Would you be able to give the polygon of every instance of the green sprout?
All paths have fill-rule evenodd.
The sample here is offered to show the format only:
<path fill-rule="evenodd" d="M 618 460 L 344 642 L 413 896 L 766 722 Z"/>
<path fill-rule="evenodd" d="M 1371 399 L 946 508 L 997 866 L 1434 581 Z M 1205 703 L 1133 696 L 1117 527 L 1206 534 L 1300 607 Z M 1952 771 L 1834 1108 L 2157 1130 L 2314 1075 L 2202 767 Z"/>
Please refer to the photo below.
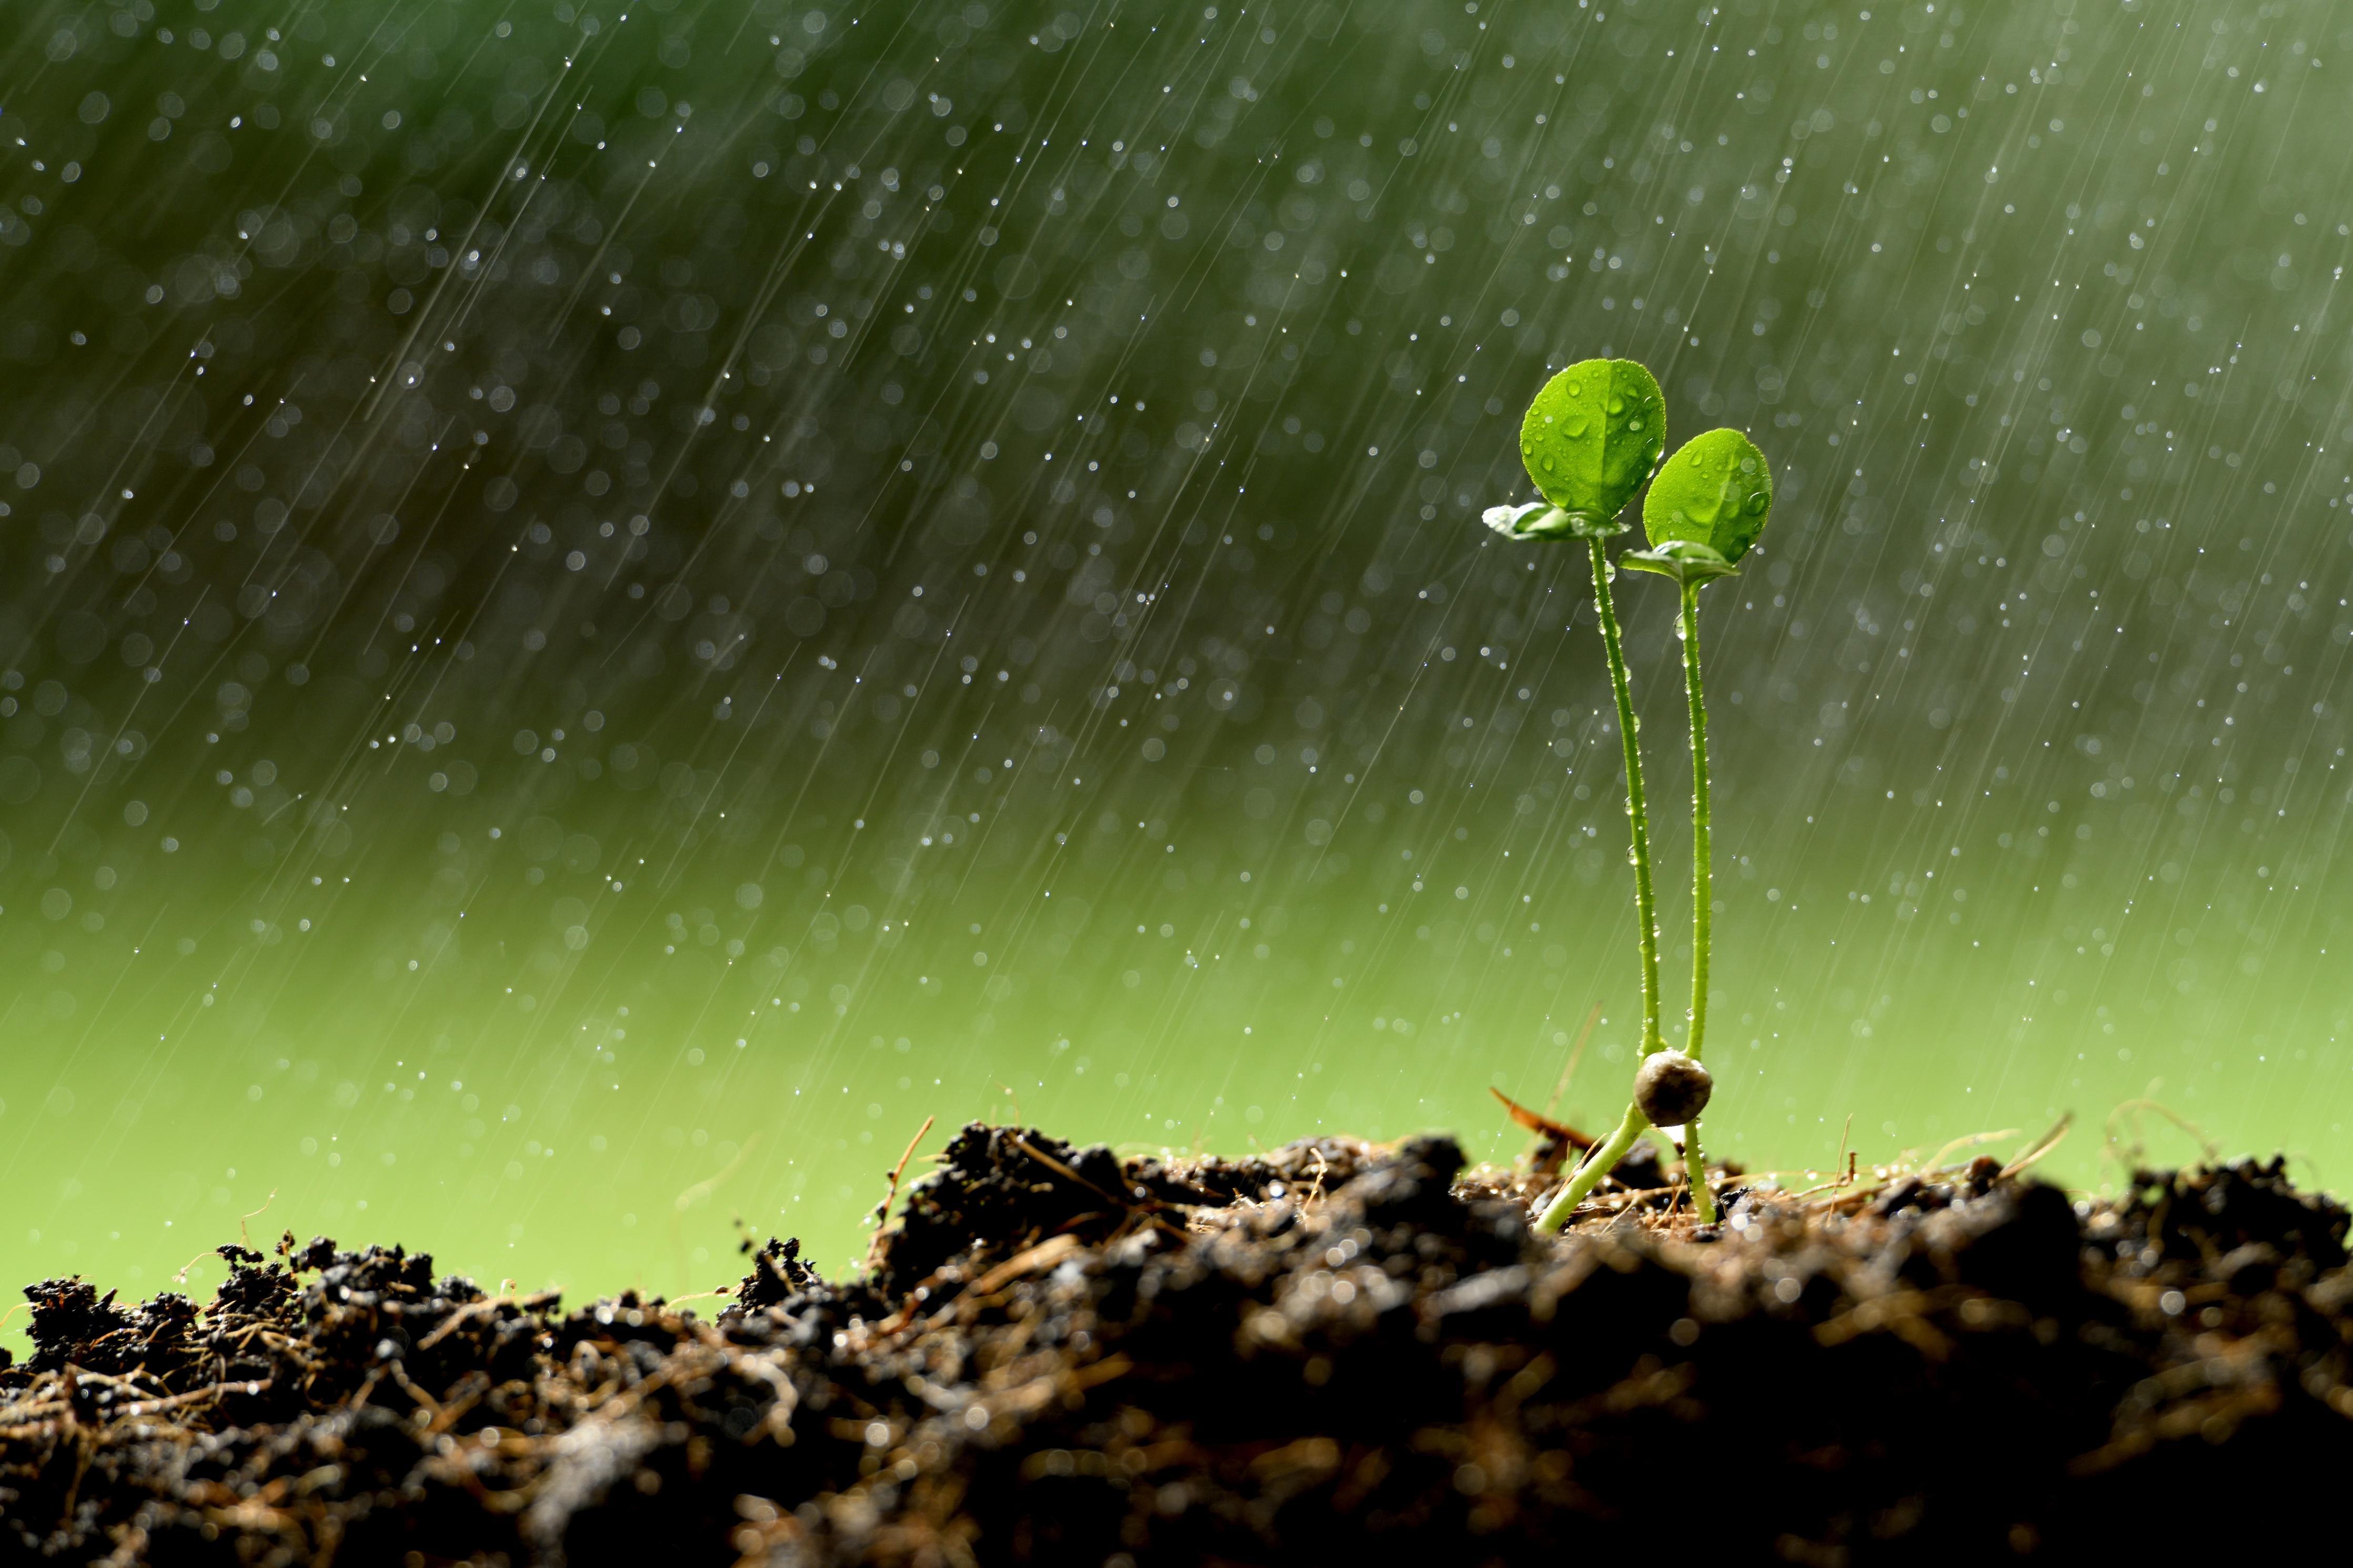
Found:
<path fill-rule="evenodd" d="M 1641 1051 L 1646 1057 L 1664 1048 L 1659 1025 L 1658 948 L 1647 811 L 1635 715 L 1610 585 L 1612 574 L 1604 542 L 1626 527 L 1620 515 L 1654 470 L 1664 447 L 1664 400 L 1651 372 L 1636 362 L 1593 360 L 1574 363 L 1550 379 L 1535 396 L 1524 421 L 1521 438 L 1522 461 L 1546 502 L 1487 510 L 1487 524 L 1512 539 L 1584 539 L 1588 547 L 1596 604 L 1619 720 L 1626 770 L 1631 861 L 1634 868 L 1643 1016 Z M 1569 1185 L 1578 1200 L 1622 1155 L 1647 1123 L 1631 1109 L 1627 1122 L 1588 1159 Z M 1576 1205 L 1556 1202 L 1538 1223 L 1542 1230 L 1558 1230 Z M 1613 1149 L 1606 1163 L 1597 1164 L 1603 1149 Z"/>
<path fill-rule="evenodd" d="M 1622 556 L 1624 566 L 1672 578 L 1680 587 L 1680 623 L 1694 774 L 1693 974 L 1687 1039 L 1683 1049 L 1647 1060 L 1637 1085 L 1638 1105 L 1650 1089 L 1655 1102 L 1641 1106 L 1652 1121 L 1672 1124 L 1667 1113 L 1683 1109 L 1683 1152 L 1694 1205 L 1704 1223 L 1716 1220 L 1714 1194 L 1707 1182 L 1698 1118 L 1712 1087 L 1700 1063 L 1704 1039 L 1712 942 L 1712 856 L 1708 759 L 1697 609 L 1699 590 L 1713 580 L 1736 574 L 1737 563 L 1754 544 L 1767 520 L 1771 501 L 1771 474 L 1763 453 L 1740 432 L 1721 427 L 1694 437 L 1662 468 L 1643 502 L 1643 524 L 1651 548 Z M 1670 1105 L 1669 1074 L 1679 1077 L 1681 1095 Z M 1684 1058 L 1688 1068 L 1666 1058 Z"/>
<path fill-rule="evenodd" d="M 1697 1123 L 1713 1085 L 1699 1056 L 1704 1044 L 1711 931 L 1712 876 L 1704 709 L 1700 677 L 1696 606 L 1698 588 L 1716 577 L 1732 574 L 1761 531 L 1770 502 L 1770 477 L 1763 455 L 1739 433 L 1721 428 L 1696 437 L 1662 468 L 1664 401 L 1648 369 L 1634 362 L 1594 360 L 1572 365 L 1548 381 L 1529 407 L 1520 439 L 1524 462 L 1545 500 L 1488 510 L 1483 520 L 1499 532 L 1521 540 L 1584 539 L 1588 544 L 1597 606 L 1620 722 L 1626 770 L 1643 1004 L 1641 1057 L 1633 1100 L 1618 1128 L 1590 1152 L 1536 1223 L 1539 1233 L 1556 1233 L 1649 1126 L 1681 1124 L 1694 1206 L 1704 1223 L 1716 1219 L 1715 1197 L 1707 1183 Z M 1660 1030 L 1657 935 L 1647 812 L 1639 740 L 1603 542 L 1625 529 L 1619 514 L 1655 471 L 1642 517 L 1651 548 L 1623 556 L 1624 564 L 1674 578 L 1683 589 L 1682 633 L 1694 768 L 1694 988 L 1687 1051 L 1669 1051 Z"/>

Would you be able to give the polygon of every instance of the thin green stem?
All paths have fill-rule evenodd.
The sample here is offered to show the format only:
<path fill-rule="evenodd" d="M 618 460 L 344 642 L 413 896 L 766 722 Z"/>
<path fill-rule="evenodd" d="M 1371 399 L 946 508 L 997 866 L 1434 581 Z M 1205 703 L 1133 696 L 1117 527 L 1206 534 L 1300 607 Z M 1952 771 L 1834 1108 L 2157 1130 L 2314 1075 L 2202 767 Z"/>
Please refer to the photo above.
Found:
<path fill-rule="evenodd" d="M 1650 1123 L 1639 1110 L 1630 1104 L 1620 1126 L 1601 1143 L 1593 1148 L 1574 1173 L 1568 1184 L 1546 1208 L 1536 1223 L 1536 1232 L 1546 1235 L 1556 1234 L 1564 1228 L 1586 1196 L 1619 1163 Z"/>
<path fill-rule="evenodd" d="M 1641 1051 L 1645 1057 L 1664 1047 L 1659 1023 L 1658 943 L 1646 799 L 1639 743 L 1639 720 L 1634 712 L 1603 539 L 1588 537 L 1597 607 L 1620 723 L 1627 779 L 1627 804 L 1635 879 L 1643 1015 Z M 1570 1180 L 1536 1221 L 1539 1234 L 1555 1234 L 1562 1229 L 1587 1195 L 1621 1160 L 1650 1123 L 1639 1109 L 1630 1104 L 1619 1127 L 1579 1164 Z"/>
<path fill-rule="evenodd" d="M 1704 1046 L 1709 986 L 1712 943 L 1712 855 L 1708 757 L 1697 609 L 1698 582 L 1681 584 L 1681 625 L 1694 780 L 1693 973 L 1686 1054 L 1698 1060 Z M 1700 1123 L 1695 1119 L 1684 1125 L 1684 1152 L 1694 1207 L 1703 1223 L 1715 1224 L 1717 1214 L 1700 1140 Z"/>
<path fill-rule="evenodd" d="M 1708 1180 L 1705 1159 L 1700 1141 L 1700 1122 L 1695 1118 L 1685 1124 L 1683 1130 L 1683 1150 L 1686 1170 L 1695 1211 L 1702 1223 L 1711 1225 L 1717 1223 L 1719 1216 L 1716 1202 Z"/>
<path fill-rule="evenodd" d="M 1647 809 L 1639 743 L 1639 722 L 1634 711 L 1610 584 L 1610 569 L 1601 537 L 1588 537 L 1598 616 L 1604 639 L 1609 670 L 1620 721 L 1627 779 L 1627 800 L 1635 880 L 1643 1011 L 1641 1053 L 1646 1056 L 1664 1047 L 1659 1026 L 1658 942 L 1651 864 Z"/>
<path fill-rule="evenodd" d="M 1698 583 L 1682 584 L 1681 626 L 1694 781 L 1693 975 L 1686 1053 L 1696 1060 L 1702 1056 L 1707 1011 L 1712 934 L 1712 859 L 1708 757 L 1697 610 Z"/>

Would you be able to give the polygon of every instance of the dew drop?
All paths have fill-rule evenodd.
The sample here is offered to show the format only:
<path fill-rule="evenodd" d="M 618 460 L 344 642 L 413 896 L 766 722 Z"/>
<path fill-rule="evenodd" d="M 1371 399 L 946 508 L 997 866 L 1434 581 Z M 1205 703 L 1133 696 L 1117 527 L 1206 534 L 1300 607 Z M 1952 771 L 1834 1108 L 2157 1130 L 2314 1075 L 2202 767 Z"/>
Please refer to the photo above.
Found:
<path fill-rule="evenodd" d="M 1625 400 L 1622 395 L 1612 395 L 1608 405 L 1609 413 L 1616 414 L 1623 412 L 1625 405 Z"/>

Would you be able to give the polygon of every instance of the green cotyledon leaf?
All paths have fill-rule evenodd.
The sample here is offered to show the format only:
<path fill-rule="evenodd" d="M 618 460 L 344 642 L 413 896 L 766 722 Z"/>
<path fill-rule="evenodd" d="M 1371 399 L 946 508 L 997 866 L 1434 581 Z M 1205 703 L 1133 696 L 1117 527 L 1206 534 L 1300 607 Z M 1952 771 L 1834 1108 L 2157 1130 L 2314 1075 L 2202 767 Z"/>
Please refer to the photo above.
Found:
<path fill-rule="evenodd" d="M 1567 516 L 1569 532 L 1584 537 L 1620 531 L 1616 520 L 1655 468 L 1665 443 L 1664 401 L 1653 376 L 1641 363 L 1627 360 L 1590 360 L 1577 363 L 1551 378 L 1534 398 L 1524 421 L 1520 442 L 1524 464 L 1541 494 Z"/>
<path fill-rule="evenodd" d="M 1643 527 L 1654 553 L 1671 553 L 1674 545 L 1703 545 L 1728 565 L 1736 564 L 1755 543 L 1768 517 L 1771 501 L 1771 478 L 1765 455 L 1740 431 L 1719 427 L 1694 437 L 1669 458 L 1652 482 L 1643 506 Z"/>

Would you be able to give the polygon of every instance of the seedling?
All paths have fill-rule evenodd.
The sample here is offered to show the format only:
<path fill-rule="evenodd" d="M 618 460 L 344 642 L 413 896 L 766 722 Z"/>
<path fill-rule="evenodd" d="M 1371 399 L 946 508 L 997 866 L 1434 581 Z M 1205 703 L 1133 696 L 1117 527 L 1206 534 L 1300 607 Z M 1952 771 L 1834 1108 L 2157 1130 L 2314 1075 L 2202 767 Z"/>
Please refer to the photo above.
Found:
<path fill-rule="evenodd" d="M 1620 514 L 1657 466 L 1664 446 L 1664 400 L 1650 371 L 1631 360 L 1592 360 L 1577 363 L 1552 377 L 1537 394 L 1524 418 L 1520 446 L 1524 464 L 1545 501 L 1486 510 L 1486 524 L 1509 537 L 1523 540 L 1582 539 L 1588 548 L 1598 613 L 1620 724 L 1627 774 L 1631 858 L 1635 874 L 1643 1021 L 1643 1053 L 1660 1049 L 1657 940 L 1646 805 L 1634 711 L 1610 587 L 1612 572 L 1604 549 L 1606 539 L 1627 529 Z"/>
<path fill-rule="evenodd" d="M 1682 1053 L 1691 1065 L 1682 1079 L 1696 1085 L 1696 1100 L 1683 1096 L 1684 1153 L 1695 1205 L 1704 1222 L 1715 1221 L 1713 1193 L 1707 1185 L 1697 1118 L 1711 1086 L 1700 1061 L 1704 1041 L 1712 943 L 1712 855 L 1708 758 L 1697 608 L 1699 591 L 1710 582 L 1737 574 L 1737 564 L 1754 544 L 1769 515 L 1772 480 L 1763 453 L 1739 431 L 1720 427 L 1694 437 L 1662 466 L 1643 503 L 1643 524 L 1651 548 L 1622 556 L 1624 566 L 1672 578 L 1680 588 L 1680 620 L 1694 774 L 1693 973 L 1687 1038 Z M 1645 1109 L 1654 1121 L 1667 1122 L 1666 1111 Z M 1654 1058 L 1644 1070 L 1661 1066 Z"/>
<path fill-rule="evenodd" d="M 1547 383 L 1530 407 L 1522 433 L 1522 458 L 1546 502 L 1489 510 L 1484 520 L 1497 531 L 1517 539 L 1585 538 L 1591 552 L 1596 597 L 1624 746 L 1642 974 L 1643 1026 L 1634 1097 L 1618 1128 L 1588 1154 L 1538 1222 L 1539 1231 L 1556 1232 L 1648 1126 L 1680 1124 L 1694 1205 L 1704 1222 L 1717 1218 L 1700 1141 L 1699 1119 L 1713 1089 L 1703 1062 L 1712 936 L 1712 870 L 1707 754 L 1697 619 L 1697 592 L 1709 581 L 1733 574 L 1763 528 L 1770 504 L 1770 475 L 1763 454 L 1739 432 L 1718 428 L 1694 438 L 1661 468 L 1664 404 L 1648 370 L 1630 361 L 1590 361 L 1573 365 Z M 1686 1048 L 1669 1052 L 1659 1029 L 1656 924 L 1639 742 L 1603 542 L 1625 526 L 1617 521 L 1631 493 L 1656 469 L 1642 514 L 1650 548 L 1624 555 L 1622 564 L 1672 578 L 1681 589 L 1681 626 L 1694 764 L 1694 975 Z"/>

